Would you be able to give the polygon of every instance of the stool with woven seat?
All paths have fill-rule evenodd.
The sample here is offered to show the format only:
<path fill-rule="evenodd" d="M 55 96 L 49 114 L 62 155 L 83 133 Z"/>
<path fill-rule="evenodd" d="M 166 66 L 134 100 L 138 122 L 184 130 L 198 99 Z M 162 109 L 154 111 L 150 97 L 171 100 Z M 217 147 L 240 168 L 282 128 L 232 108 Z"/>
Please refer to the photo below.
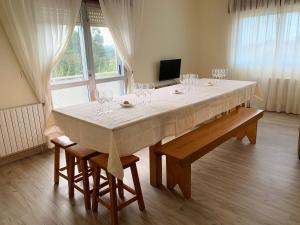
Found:
<path fill-rule="evenodd" d="M 77 144 L 72 141 L 66 136 L 61 136 L 56 138 L 51 140 L 51 141 L 55 146 L 54 166 L 54 182 L 55 184 L 59 184 L 59 178 L 60 176 L 67 180 L 68 180 L 68 176 L 65 174 L 63 174 L 63 170 L 64 172 L 67 168 L 67 166 L 61 167 L 60 166 L 60 151 L 61 149 L 65 150 L 69 147 L 76 145 Z"/>
<path fill-rule="evenodd" d="M 144 202 L 136 165 L 136 162 L 139 161 L 139 158 L 133 155 L 129 156 L 121 157 L 121 161 L 123 169 L 130 168 L 134 185 L 134 189 L 133 189 L 125 184 L 120 179 L 116 184 L 116 178 L 107 171 L 108 156 L 106 153 L 101 155 L 97 156 L 90 159 L 91 165 L 93 169 L 94 173 L 94 182 L 92 207 L 93 211 L 97 211 L 98 207 L 98 203 L 100 203 L 111 211 L 111 223 L 114 225 L 118 225 L 118 210 L 119 210 L 127 206 L 132 202 L 137 201 L 140 209 L 142 211 L 145 209 Z M 102 170 L 106 171 L 108 175 L 108 188 L 102 190 L 100 189 L 104 186 L 100 184 L 101 169 Z M 134 196 L 130 199 L 125 202 L 123 190 L 127 191 Z M 109 193 L 110 195 L 110 200 L 106 201 L 103 199 L 101 197 Z M 118 204 L 116 191 L 117 187 L 120 200 Z"/>
<path fill-rule="evenodd" d="M 92 176 L 92 171 L 90 167 L 88 165 L 88 160 L 91 158 L 100 154 L 99 152 L 83 147 L 77 144 L 70 147 L 66 149 L 67 166 L 68 176 L 69 197 L 73 197 L 74 195 L 74 189 L 78 190 L 80 192 L 84 195 L 85 208 L 90 209 L 91 207 L 90 198 L 92 190 L 90 188 L 89 181 L 89 177 Z M 76 164 L 75 159 L 77 159 L 79 164 L 81 166 L 81 170 L 76 176 L 75 173 L 75 166 Z M 83 183 L 83 187 L 81 187 L 76 183 L 80 182 L 81 180 Z M 102 176 L 102 178 L 107 179 L 106 177 Z"/>

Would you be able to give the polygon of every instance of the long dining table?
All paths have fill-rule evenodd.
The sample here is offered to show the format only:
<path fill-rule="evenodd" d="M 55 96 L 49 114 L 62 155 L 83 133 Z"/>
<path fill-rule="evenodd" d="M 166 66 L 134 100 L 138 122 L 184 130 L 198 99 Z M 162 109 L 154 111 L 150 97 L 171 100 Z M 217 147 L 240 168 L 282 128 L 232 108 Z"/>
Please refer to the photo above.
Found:
<path fill-rule="evenodd" d="M 122 96 L 115 101 L 112 112 L 99 114 L 99 103 L 95 101 L 83 104 L 65 107 L 52 110 L 47 126 L 57 128 L 75 142 L 83 146 L 96 150 L 100 152 L 109 154 L 108 163 L 108 171 L 117 178 L 122 179 L 124 175 L 120 159 L 120 157 L 133 154 L 148 146 L 152 146 L 169 136 L 177 136 L 194 128 L 198 125 L 226 111 L 251 100 L 255 95 L 259 95 L 256 82 L 248 81 L 224 80 L 215 81 L 215 80 L 203 78 L 197 82 L 197 86 L 192 88 L 192 90 L 185 89 L 184 93 L 176 93 L 175 90 L 183 90 L 183 85 L 179 84 L 154 90 L 151 97 L 151 101 L 145 104 L 141 103 L 128 108 L 124 108 L 119 105 L 119 102 L 127 100 L 132 102 L 136 97 L 131 94 Z"/>

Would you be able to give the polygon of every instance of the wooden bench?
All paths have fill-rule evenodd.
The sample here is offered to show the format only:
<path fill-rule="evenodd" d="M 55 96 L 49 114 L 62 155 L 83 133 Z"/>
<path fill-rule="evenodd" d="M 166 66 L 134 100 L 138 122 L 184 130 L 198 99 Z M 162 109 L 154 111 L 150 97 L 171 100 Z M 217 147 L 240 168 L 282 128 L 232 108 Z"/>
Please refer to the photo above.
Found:
<path fill-rule="evenodd" d="M 231 138 L 236 137 L 240 140 L 247 136 L 251 144 L 256 144 L 257 121 L 263 116 L 263 110 L 260 110 L 252 108 L 245 108 L 241 107 L 236 110 L 194 130 L 179 137 L 163 145 L 159 143 L 157 145 L 150 147 L 150 182 L 153 186 L 157 186 L 161 185 L 161 156 L 166 155 L 166 164 L 167 188 L 172 189 L 178 184 L 185 197 L 190 199 L 191 193 L 191 164 L 195 161 L 214 149 L 219 145 Z"/>

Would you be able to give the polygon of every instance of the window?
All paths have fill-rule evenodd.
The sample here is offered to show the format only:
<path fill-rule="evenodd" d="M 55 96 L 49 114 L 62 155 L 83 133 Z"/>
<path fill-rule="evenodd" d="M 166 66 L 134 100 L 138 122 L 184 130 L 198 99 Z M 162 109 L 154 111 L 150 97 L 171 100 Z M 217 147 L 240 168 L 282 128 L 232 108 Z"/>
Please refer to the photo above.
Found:
<path fill-rule="evenodd" d="M 83 2 L 80 11 L 80 17 L 75 27 L 69 44 L 62 58 L 51 72 L 51 93 L 54 108 L 89 102 L 92 98 L 93 93 L 97 90 L 111 89 L 115 96 L 123 95 L 125 91 L 124 73 L 122 63 L 118 55 L 113 39 L 109 30 L 106 26 L 99 4 Z"/>
<path fill-rule="evenodd" d="M 98 79 L 105 78 L 115 76 L 119 76 L 118 71 L 118 66 L 117 68 L 118 63 L 117 52 L 110 33 L 108 28 L 106 27 L 91 27 L 92 40 L 93 52 L 94 67 L 96 78 L 100 78 Z"/>
<path fill-rule="evenodd" d="M 74 29 L 70 42 L 62 58 L 52 71 L 51 78 L 51 84 L 56 84 L 72 82 L 80 81 L 84 80 L 83 67 L 82 59 L 83 53 L 81 47 L 79 33 L 80 35 L 80 26 L 76 25 Z"/>
<path fill-rule="evenodd" d="M 294 71 L 300 71 L 300 61 L 298 60 L 300 55 L 299 49 L 300 39 L 300 12 L 286 11 L 283 8 L 282 12 L 273 11 L 261 12 L 258 10 L 253 12 L 241 12 L 241 16 L 235 20 L 233 28 L 233 34 L 231 62 L 231 66 L 235 69 L 240 72 L 254 73 L 258 71 L 263 72 L 260 74 L 290 74 Z"/>
<path fill-rule="evenodd" d="M 275 53 L 274 52 L 276 41 L 276 32 L 274 28 L 276 27 L 276 19 L 275 15 L 269 15 L 267 16 L 250 17 L 244 18 L 239 21 L 237 37 L 237 44 L 236 48 L 238 57 L 236 63 L 237 67 L 241 69 L 251 64 L 251 67 L 256 66 L 260 67 L 261 65 L 256 63 L 257 61 L 262 62 L 264 67 L 271 66 L 272 62 L 271 56 Z"/>

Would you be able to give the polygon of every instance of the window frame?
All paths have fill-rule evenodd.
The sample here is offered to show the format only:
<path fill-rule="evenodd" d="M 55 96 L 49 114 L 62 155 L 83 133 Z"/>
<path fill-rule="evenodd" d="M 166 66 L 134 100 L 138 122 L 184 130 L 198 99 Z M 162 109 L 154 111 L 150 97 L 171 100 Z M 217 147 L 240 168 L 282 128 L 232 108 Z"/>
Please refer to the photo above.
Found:
<path fill-rule="evenodd" d="M 96 92 L 97 88 L 97 84 L 110 82 L 117 81 L 124 81 L 124 88 L 123 93 L 127 92 L 126 91 L 126 80 L 125 75 L 126 75 L 122 61 L 117 52 L 117 73 L 111 73 L 112 77 L 102 78 L 96 78 L 94 63 L 92 44 L 91 26 L 89 22 L 87 11 L 87 2 L 82 2 L 80 10 L 80 31 L 79 33 L 80 39 L 81 55 L 84 80 L 78 81 L 74 81 L 59 83 L 50 84 L 50 91 L 63 89 L 81 86 L 87 86 L 89 95 L 89 101 L 95 100 Z M 108 27 L 106 26 L 100 26 L 98 27 Z"/>

